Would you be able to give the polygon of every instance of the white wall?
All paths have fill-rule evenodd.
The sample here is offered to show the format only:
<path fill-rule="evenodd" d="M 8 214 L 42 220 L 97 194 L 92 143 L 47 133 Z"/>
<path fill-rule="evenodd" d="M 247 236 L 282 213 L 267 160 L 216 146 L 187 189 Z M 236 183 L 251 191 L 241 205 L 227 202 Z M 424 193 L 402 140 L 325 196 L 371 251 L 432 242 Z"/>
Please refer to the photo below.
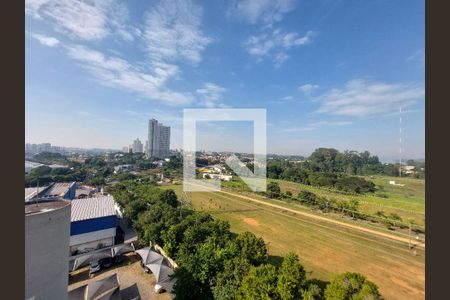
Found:
<path fill-rule="evenodd" d="M 86 233 L 82 234 L 74 235 L 70 237 L 70 251 L 81 250 L 87 248 L 97 248 L 98 244 L 102 243 L 104 247 L 105 246 L 109 246 L 114 244 L 114 238 L 116 234 L 116 228 L 107 229 Z"/>

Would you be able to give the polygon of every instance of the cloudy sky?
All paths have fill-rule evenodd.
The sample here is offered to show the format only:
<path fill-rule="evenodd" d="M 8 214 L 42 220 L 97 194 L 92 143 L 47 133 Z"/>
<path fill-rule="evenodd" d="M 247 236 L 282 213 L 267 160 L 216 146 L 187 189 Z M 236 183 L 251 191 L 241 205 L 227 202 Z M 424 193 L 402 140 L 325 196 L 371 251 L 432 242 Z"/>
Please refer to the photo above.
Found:
<path fill-rule="evenodd" d="M 345 1 L 327 0 L 156 1 L 128 1 L 28 0 L 26 6 L 26 142 L 36 143 L 45 142 L 63 146 L 121 148 L 136 138 L 145 140 L 148 118 L 155 118 L 172 127 L 171 148 L 182 148 L 182 112 L 184 108 L 266 108 L 267 112 L 268 152 L 273 153 L 308 155 L 316 147 L 333 147 L 339 149 L 368 150 L 386 160 L 398 159 L 399 145 L 399 109 L 402 108 L 402 136 L 404 157 L 424 158 L 424 1 L 412 0 Z M 198 126 L 197 148 L 209 150 L 251 151 L 253 130 L 251 122 L 209 122 Z"/>

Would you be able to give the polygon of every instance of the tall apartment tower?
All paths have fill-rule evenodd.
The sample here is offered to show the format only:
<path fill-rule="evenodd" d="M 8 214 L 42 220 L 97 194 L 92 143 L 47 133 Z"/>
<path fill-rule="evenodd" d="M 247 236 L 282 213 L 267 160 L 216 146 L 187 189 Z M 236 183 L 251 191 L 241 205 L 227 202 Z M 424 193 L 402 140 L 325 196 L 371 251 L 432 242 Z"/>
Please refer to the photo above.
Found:
<path fill-rule="evenodd" d="M 142 153 L 143 151 L 143 145 L 141 141 L 140 141 L 138 137 L 137 139 L 133 141 L 132 147 L 133 153 Z"/>
<path fill-rule="evenodd" d="M 151 119 L 149 122 L 148 133 L 148 137 L 147 156 L 150 157 L 164 158 L 169 155 L 170 143 L 170 127 L 164 125 L 160 123 L 155 119 Z"/>

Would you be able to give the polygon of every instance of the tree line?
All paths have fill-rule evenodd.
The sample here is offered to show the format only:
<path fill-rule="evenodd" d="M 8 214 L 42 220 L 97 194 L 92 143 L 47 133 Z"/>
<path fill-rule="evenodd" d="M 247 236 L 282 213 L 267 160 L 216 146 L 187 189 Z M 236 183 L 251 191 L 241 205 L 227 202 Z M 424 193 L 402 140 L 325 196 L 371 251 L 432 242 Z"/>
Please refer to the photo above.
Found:
<path fill-rule="evenodd" d="M 348 192 L 359 193 L 370 192 L 374 190 L 374 185 L 368 181 L 354 175 L 376 175 L 399 176 L 399 165 L 380 162 L 378 157 L 371 155 L 368 151 L 360 152 L 347 150 L 342 152 L 332 148 L 318 148 L 310 155 L 306 161 L 300 162 L 290 162 L 287 160 L 276 159 L 267 161 L 267 177 L 274 179 L 283 179 L 309 185 L 331 187 Z M 425 166 L 412 161 L 408 161 L 418 169 L 414 176 L 422 178 L 424 175 L 420 168 Z"/>
<path fill-rule="evenodd" d="M 265 194 L 268 198 L 300 202 L 303 205 L 314 208 L 326 213 L 330 212 L 342 214 L 350 217 L 354 219 L 367 220 L 376 223 L 381 223 L 388 229 L 392 230 L 396 228 L 405 229 L 412 225 L 406 224 L 398 214 L 394 213 L 386 214 L 382 211 L 378 211 L 373 215 L 364 213 L 359 210 L 359 201 L 355 199 L 349 201 L 319 196 L 310 191 L 304 190 L 300 191 L 296 197 L 290 191 L 282 192 L 277 182 L 268 182 Z M 417 233 L 424 233 L 424 230 L 418 227 L 414 227 L 413 230 Z"/>
<path fill-rule="evenodd" d="M 229 222 L 215 219 L 208 213 L 195 211 L 185 207 L 181 207 L 174 191 L 161 189 L 148 182 L 125 181 L 109 186 L 108 190 L 124 210 L 124 214 L 131 222 L 138 234 L 140 246 L 147 246 L 151 243 L 156 243 L 163 247 L 167 254 L 175 260 L 179 266 L 175 271 L 174 276 L 177 280 L 172 292 L 177 300 L 192 299 L 281 299 L 332 299 L 336 300 L 353 299 L 381 299 L 377 286 L 358 273 L 346 273 L 337 275 L 324 287 L 315 280 L 307 279 L 305 270 L 296 254 L 287 253 L 279 267 L 270 264 L 267 246 L 263 239 L 250 232 L 236 234 L 231 232 Z"/>

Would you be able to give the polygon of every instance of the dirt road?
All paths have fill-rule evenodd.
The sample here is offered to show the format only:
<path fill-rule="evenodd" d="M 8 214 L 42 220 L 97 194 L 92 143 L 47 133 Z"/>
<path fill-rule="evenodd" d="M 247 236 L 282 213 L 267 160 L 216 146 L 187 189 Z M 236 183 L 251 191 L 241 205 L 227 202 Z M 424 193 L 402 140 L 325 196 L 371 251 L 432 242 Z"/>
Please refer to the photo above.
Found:
<path fill-rule="evenodd" d="M 288 208 L 283 206 L 263 201 L 250 197 L 239 194 L 221 190 L 220 193 L 229 195 L 254 202 L 262 204 L 266 206 L 272 207 L 304 216 L 310 218 L 331 223 L 345 227 L 354 229 L 368 233 L 378 236 L 406 243 L 412 242 L 410 244 L 422 249 L 425 249 L 425 242 L 418 242 L 412 239 L 411 241 L 407 238 L 375 230 L 370 229 L 365 227 L 347 223 L 329 218 L 306 212 Z M 204 186 L 192 184 L 202 188 L 206 191 L 211 192 L 217 192 L 212 189 Z"/>

